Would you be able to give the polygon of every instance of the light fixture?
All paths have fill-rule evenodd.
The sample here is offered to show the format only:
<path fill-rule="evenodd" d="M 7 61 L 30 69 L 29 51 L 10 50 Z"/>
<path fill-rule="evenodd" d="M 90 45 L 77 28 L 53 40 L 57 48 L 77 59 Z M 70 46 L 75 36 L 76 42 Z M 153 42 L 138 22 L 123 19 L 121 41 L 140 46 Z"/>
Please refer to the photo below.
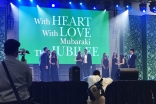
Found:
<path fill-rule="evenodd" d="M 141 3 L 140 5 L 139 3 L 140 11 L 141 11 L 145 13 L 147 9 L 147 4 L 145 3 Z"/>
<path fill-rule="evenodd" d="M 131 10 L 132 9 L 131 5 L 133 4 L 129 1 L 124 1 L 124 5 L 126 10 Z"/>
<path fill-rule="evenodd" d="M 55 6 L 55 4 L 52 4 L 53 9 Z"/>
<path fill-rule="evenodd" d="M 154 1 L 150 3 L 149 8 L 150 6 L 150 11 L 154 13 L 156 13 L 156 1 Z"/>
<path fill-rule="evenodd" d="M 120 4 L 120 1 L 118 0 L 114 0 L 113 4 L 114 2 L 114 7 L 118 8 Z"/>

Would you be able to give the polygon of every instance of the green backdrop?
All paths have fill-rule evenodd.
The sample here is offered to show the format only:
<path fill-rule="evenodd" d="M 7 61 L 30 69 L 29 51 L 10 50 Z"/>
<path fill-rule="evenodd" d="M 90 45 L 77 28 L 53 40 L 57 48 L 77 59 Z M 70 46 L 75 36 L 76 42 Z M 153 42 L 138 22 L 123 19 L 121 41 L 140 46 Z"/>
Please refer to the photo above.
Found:
<path fill-rule="evenodd" d="M 60 64 L 75 64 L 74 59 L 78 51 L 81 50 L 83 55 L 84 54 L 83 52 L 84 48 L 87 48 L 89 53 L 92 55 L 93 64 L 100 64 L 102 55 L 105 52 L 109 54 L 109 13 L 106 11 L 81 10 L 71 9 L 62 9 L 50 8 L 30 7 L 20 6 L 19 9 L 19 40 L 21 43 L 21 48 L 24 48 L 30 51 L 30 55 L 26 55 L 29 64 L 38 64 L 39 62 L 39 58 L 40 54 L 43 50 L 43 47 L 47 46 L 51 51 L 56 50 L 58 55 Z"/>

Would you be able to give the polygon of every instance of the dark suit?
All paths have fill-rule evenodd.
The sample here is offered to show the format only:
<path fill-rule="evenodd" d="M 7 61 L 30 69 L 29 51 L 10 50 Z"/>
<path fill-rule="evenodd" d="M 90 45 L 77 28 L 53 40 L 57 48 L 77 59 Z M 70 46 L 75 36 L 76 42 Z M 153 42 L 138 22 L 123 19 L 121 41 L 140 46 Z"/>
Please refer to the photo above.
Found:
<path fill-rule="evenodd" d="M 91 54 L 87 54 L 87 63 L 83 63 L 83 69 L 84 77 L 86 77 L 90 75 L 90 66 L 92 66 L 92 58 Z"/>
<path fill-rule="evenodd" d="M 131 57 L 129 56 L 128 62 L 129 68 L 136 68 L 135 61 L 137 56 L 134 54 L 133 53 Z"/>
<path fill-rule="evenodd" d="M 41 74 L 41 81 L 42 81 L 46 82 L 48 78 L 47 79 L 48 75 L 48 69 L 46 69 L 46 66 L 49 66 L 49 57 L 48 53 L 44 52 L 40 55 L 40 63 L 39 63 Z"/>

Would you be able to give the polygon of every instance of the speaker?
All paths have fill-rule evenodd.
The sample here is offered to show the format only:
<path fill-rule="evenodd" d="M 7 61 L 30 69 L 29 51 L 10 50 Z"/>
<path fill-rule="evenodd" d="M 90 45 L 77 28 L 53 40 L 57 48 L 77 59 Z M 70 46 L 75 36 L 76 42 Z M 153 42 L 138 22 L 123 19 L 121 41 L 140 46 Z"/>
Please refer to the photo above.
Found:
<path fill-rule="evenodd" d="M 120 68 L 120 80 L 138 80 L 138 76 L 139 72 L 138 69 L 134 68 Z"/>
<path fill-rule="evenodd" d="M 77 66 L 73 66 L 69 68 L 69 81 L 80 81 L 80 68 Z"/>

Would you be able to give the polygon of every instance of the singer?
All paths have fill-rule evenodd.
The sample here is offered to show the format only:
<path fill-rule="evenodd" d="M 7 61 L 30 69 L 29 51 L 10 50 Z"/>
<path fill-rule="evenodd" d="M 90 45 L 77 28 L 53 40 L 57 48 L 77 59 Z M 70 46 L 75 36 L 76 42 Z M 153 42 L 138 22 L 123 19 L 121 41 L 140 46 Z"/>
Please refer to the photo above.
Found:
<path fill-rule="evenodd" d="M 105 78 L 109 77 L 109 61 L 107 56 L 106 53 L 103 53 L 103 56 L 101 64 L 102 62 L 102 77 Z"/>
<path fill-rule="evenodd" d="M 130 52 L 129 50 L 130 54 L 128 58 L 128 67 L 131 68 L 136 68 L 135 61 L 137 56 L 134 54 L 134 49 L 130 49 Z"/>

